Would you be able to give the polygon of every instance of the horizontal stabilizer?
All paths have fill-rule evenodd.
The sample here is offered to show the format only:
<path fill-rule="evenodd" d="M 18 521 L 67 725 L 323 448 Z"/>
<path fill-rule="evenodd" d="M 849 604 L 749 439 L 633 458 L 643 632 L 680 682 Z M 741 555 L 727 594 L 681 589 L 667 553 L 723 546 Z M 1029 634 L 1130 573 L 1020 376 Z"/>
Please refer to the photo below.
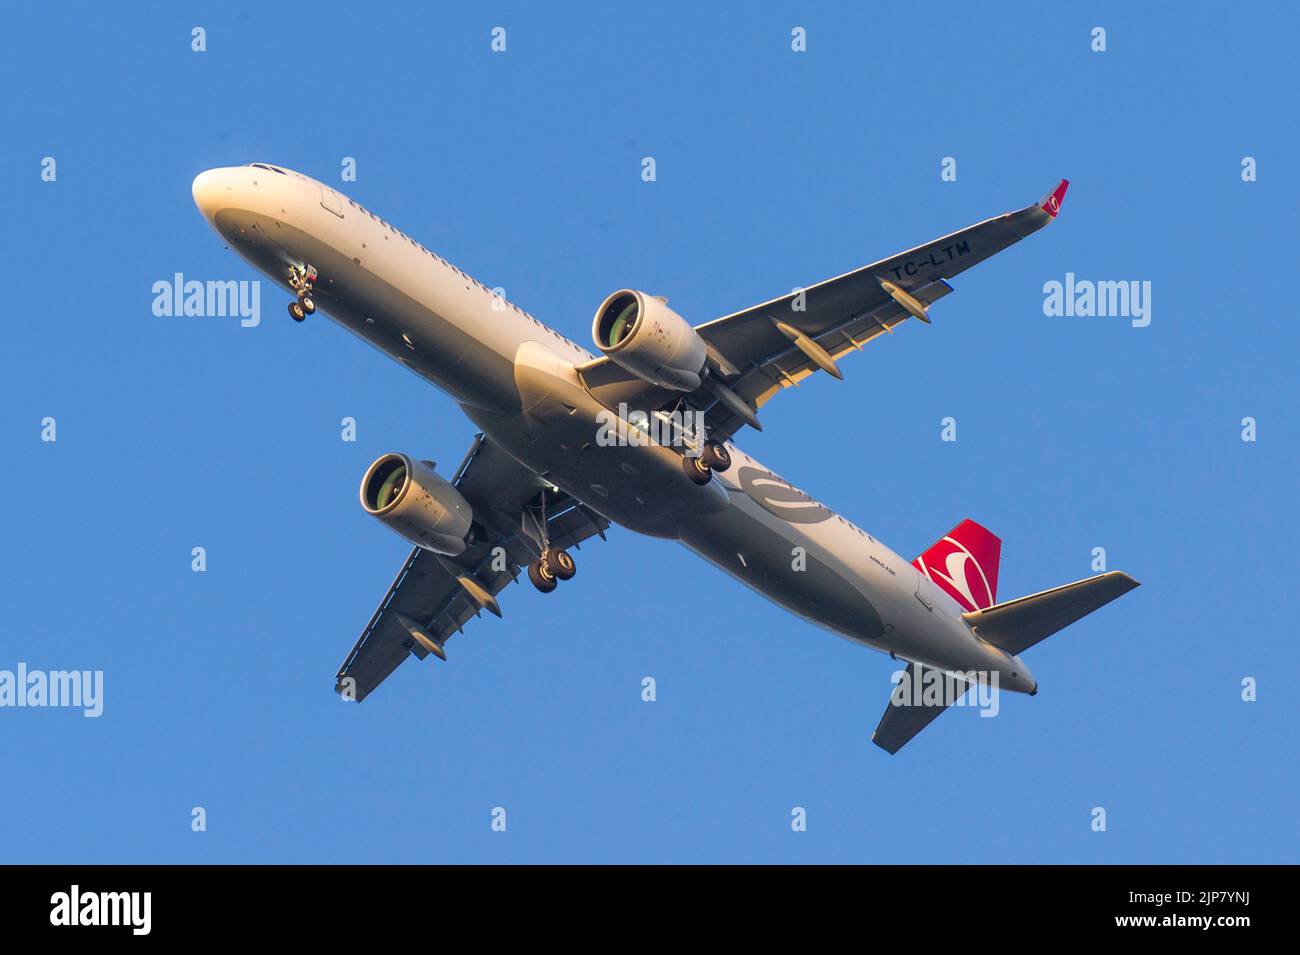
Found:
<path fill-rule="evenodd" d="M 888 705 L 872 737 L 872 741 L 893 755 L 969 689 L 970 684 L 953 676 L 910 662 L 907 669 L 895 687 Z"/>
<path fill-rule="evenodd" d="M 1125 573 L 1116 571 L 1068 584 L 1036 594 L 1009 601 L 962 615 L 978 637 L 1012 655 L 1018 655 L 1063 628 L 1137 587 L 1139 583 Z"/>

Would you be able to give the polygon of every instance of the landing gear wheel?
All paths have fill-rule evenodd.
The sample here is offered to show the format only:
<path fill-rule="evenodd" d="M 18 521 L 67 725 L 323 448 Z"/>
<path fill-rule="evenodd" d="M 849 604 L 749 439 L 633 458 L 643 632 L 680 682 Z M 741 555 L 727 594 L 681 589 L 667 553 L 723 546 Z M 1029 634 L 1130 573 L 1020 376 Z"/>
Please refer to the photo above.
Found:
<path fill-rule="evenodd" d="M 297 301 L 289 305 L 289 311 L 294 320 L 300 322 L 304 320 L 305 316 L 314 313 L 316 308 L 312 294 L 313 287 L 318 274 L 313 266 L 309 265 L 301 269 L 296 266 L 290 266 L 287 283 L 297 296 Z"/>
<path fill-rule="evenodd" d="M 694 483 L 702 486 L 708 484 L 712 476 L 712 470 L 703 457 L 682 456 L 684 474 Z"/>
<path fill-rule="evenodd" d="M 542 561 L 535 560 L 529 563 L 527 573 L 529 579 L 536 589 L 543 593 L 549 593 L 555 590 L 557 586 L 557 578 Z"/>
<path fill-rule="evenodd" d="M 565 549 L 556 549 L 548 552 L 545 559 L 546 565 L 559 580 L 566 581 L 572 579 L 576 573 L 576 566 L 574 561 Z"/>
<path fill-rule="evenodd" d="M 705 443 L 701 457 L 712 471 L 721 473 L 727 471 L 731 465 L 731 457 L 729 452 L 723 444 L 714 440 L 710 440 Z"/>

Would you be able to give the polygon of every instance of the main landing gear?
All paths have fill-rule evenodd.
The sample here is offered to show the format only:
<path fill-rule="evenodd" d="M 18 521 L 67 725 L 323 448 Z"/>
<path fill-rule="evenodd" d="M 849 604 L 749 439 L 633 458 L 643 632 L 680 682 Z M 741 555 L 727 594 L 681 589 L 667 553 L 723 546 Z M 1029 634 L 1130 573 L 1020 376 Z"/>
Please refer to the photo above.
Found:
<path fill-rule="evenodd" d="M 291 266 L 288 279 L 288 283 L 291 289 L 297 293 L 297 300 L 288 304 L 288 310 L 291 316 L 295 321 L 300 322 L 315 311 L 316 307 L 312 295 L 312 290 L 318 275 L 317 270 L 312 266 L 308 265 L 301 269 L 296 266 Z"/>
<path fill-rule="evenodd" d="M 708 484 L 714 471 L 724 472 L 731 467 L 731 457 L 724 444 L 710 439 L 704 445 L 699 456 L 683 456 L 682 460 L 684 473 L 694 483 L 702 486 Z"/>
<path fill-rule="evenodd" d="M 553 549 L 547 548 L 539 558 L 529 563 L 527 570 L 529 579 L 538 590 L 544 593 L 552 592 L 558 586 L 558 581 L 571 579 L 576 574 L 576 565 L 567 551 L 561 548 Z"/>
<path fill-rule="evenodd" d="M 546 492 L 542 491 L 535 509 L 538 513 L 526 516 L 532 516 L 540 539 L 540 556 L 528 564 L 527 573 L 530 581 L 541 593 L 549 593 L 555 590 L 559 581 L 572 579 L 576 572 L 576 565 L 572 557 L 565 549 L 553 547 L 549 537 L 549 526 L 546 514 Z"/>

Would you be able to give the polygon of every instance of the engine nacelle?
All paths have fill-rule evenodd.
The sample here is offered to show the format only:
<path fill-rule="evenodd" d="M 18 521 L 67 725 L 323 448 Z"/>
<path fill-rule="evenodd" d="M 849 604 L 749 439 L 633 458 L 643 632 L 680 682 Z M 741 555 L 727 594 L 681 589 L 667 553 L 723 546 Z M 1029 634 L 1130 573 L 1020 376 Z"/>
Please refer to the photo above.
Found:
<path fill-rule="evenodd" d="M 446 556 L 458 556 L 465 550 L 473 516 L 471 507 L 455 487 L 436 473 L 431 466 L 396 452 L 379 457 L 367 470 L 360 485 L 360 498 L 363 508 L 414 545 Z"/>
<path fill-rule="evenodd" d="M 609 296 L 598 309 L 593 324 L 593 336 L 600 351 L 625 368 L 650 383 L 680 391 L 692 391 L 700 387 L 707 353 L 705 342 L 688 322 L 659 299 L 635 290 L 623 289 Z"/>

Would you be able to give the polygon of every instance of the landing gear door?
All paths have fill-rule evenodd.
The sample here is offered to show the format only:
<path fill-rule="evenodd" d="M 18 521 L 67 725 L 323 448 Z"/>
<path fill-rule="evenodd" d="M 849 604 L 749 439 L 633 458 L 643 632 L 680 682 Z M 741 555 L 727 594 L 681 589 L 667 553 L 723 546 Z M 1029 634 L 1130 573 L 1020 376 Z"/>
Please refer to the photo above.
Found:
<path fill-rule="evenodd" d="M 929 610 L 933 610 L 933 585 L 931 580 L 924 572 L 917 570 L 916 575 L 917 579 L 916 584 L 916 598 Z"/>
<path fill-rule="evenodd" d="M 343 209 L 341 196 L 330 188 L 321 183 L 320 187 L 321 193 L 321 205 L 328 211 L 341 218 L 343 217 Z"/>

